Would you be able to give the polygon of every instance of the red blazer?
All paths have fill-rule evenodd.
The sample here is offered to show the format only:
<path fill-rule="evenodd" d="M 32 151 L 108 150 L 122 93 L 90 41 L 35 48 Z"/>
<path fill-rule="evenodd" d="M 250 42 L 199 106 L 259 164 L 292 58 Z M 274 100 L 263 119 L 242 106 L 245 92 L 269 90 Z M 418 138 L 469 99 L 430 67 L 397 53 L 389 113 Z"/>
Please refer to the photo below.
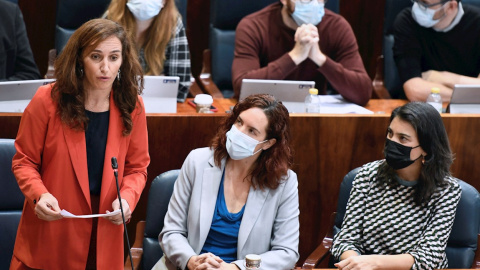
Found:
<path fill-rule="evenodd" d="M 49 192 L 58 200 L 60 209 L 65 209 L 74 214 L 92 214 L 91 208 L 88 175 L 85 132 L 73 130 L 61 122 L 55 102 L 51 99 L 51 84 L 39 88 L 23 114 L 15 143 L 17 152 L 12 160 L 12 169 L 18 182 L 19 186 L 26 198 L 17 234 L 13 255 L 29 267 L 39 269 L 85 269 L 90 241 L 92 219 L 65 219 L 49 222 L 38 219 L 34 212 L 35 204 L 42 193 Z M 120 112 L 115 105 L 111 94 L 109 124 L 101 190 L 99 211 L 104 214 L 106 210 L 112 210 L 112 203 L 117 197 L 115 180 L 111 166 L 111 157 L 115 156 L 118 161 L 118 177 L 122 199 L 126 199 L 133 212 L 146 182 L 147 170 L 150 160 L 148 152 L 148 142 L 145 112 L 141 96 L 139 106 L 132 113 L 133 129 L 129 136 L 122 136 L 123 125 Z M 103 218 L 99 218 L 97 237 L 97 269 L 124 269 L 123 225 L 115 225 Z"/>

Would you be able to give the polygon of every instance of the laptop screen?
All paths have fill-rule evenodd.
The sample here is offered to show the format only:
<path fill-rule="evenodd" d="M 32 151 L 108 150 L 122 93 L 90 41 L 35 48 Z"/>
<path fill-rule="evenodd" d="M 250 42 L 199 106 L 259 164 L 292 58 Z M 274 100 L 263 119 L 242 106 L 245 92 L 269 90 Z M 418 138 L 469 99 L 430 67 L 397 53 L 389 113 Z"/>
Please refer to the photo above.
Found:
<path fill-rule="evenodd" d="M 241 100 L 250 95 L 255 94 L 271 94 L 278 100 L 280 100 L 291 113 L 301 113 L 305 112 L 304 102 L 305 98 L 309 93 L 309 89 L 315 86 L 315 81 L 302 81 L 280 80 L 271 80 L 249 79 L 243 79 L 240 95 L 240 100 Z"/>
<path fill-rule="evenodd" d="M 449 105 L 447 111 L 452 114 L 463 113 L 480 113 L 480 85 L 455 85 Z"/>
<path fill-rule="evenodd" d="M 451 99 L 450 103 L 455 104 L 480 104 L 480 85 L 455 85 L 454 88 Z"/>
<path fill-rule="evenodd" d="M 179 84 L 179 76 L 144 76 L 144 89 L 142 95 L 145 107 L 146 113 L 176 113 L 177 109 L 177 96 Z"/>

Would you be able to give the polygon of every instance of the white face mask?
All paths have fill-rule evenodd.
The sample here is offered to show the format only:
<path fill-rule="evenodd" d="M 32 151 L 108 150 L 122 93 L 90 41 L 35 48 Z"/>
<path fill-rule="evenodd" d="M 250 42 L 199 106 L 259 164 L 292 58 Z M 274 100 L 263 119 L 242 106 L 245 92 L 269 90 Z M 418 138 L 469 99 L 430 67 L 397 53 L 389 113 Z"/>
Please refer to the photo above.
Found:
<path fill-rule="evenodd" d="M 159 14 L 160 11 L 163 7 L 163 1 L 161 0 L 130 0 L 127 2 L 127 6 L 137 20 L 142 21 L 148 20 L 154 17 Z"/>
<path fill-rule="evenodd" d="M 428 8 L 424 9 L 420 8 L 419 3 L 415 2 L 412 8 L 412 16 L 417 23 L 422 26 L 426 28 L 428 28 L 432 27 L 438 23 L 441 19 L 442 18 L 435 20 L 433 18 L 436 12 L 443 8 L 444 6 L 441 7 L 437 9 L 430 9 Z"/>
<path fill-rule="evenodd" d="M 319 3 L 318 0 L 313 0 L 306 3 L 299 1 L 295 1 L 295 9 L 293 13 L 292 12 L 292 17 L 299 26 L 303 24 L 309 24 L 318 25 L 321 21 L 325 13 L 324 3 Z M 286 0 L 289 1 L 291 0 Z"/>
<path fill-rule="evenodd" d="M 227 151 L 230 157 L 235 160 L 240 160 L 254 155 L 264 149 L 260 148 L 257 152 L 254 152 L 256 146 L 261 143 L 268 141 L 266 140 L 260 142 L 256 140 L 245 134 L 237 129 L 235 125 L 232 125 L 232 128 L 226 134 L 227 137 L 226 146 Z"/>

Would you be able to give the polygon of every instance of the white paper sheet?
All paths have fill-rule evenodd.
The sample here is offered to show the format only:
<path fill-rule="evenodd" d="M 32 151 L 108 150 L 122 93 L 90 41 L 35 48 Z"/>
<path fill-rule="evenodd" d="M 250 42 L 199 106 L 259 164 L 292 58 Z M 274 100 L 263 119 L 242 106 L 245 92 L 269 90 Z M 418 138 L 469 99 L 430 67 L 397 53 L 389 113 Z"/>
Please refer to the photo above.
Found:
<path fill-rule="evenodd" d="M 65 218 L 86 218 L 103 217 L 112 216 L 117 214 L 120 213 L 120 209 L 118 209 L 112 212 L 104 214 L 100 214 L 84 215 L 75 215 L 71 213 L 64 209 L 59 213 Z"/>
<path fill-rule="evenodd" d="M 348 113 L 363 114 L 373 114 L 373 112 L 361 106 L 348 102 L 341 97 L 341 95 L 320 95 L 321 104 L 320 107 L 320 113 L 346 114 Z"/>

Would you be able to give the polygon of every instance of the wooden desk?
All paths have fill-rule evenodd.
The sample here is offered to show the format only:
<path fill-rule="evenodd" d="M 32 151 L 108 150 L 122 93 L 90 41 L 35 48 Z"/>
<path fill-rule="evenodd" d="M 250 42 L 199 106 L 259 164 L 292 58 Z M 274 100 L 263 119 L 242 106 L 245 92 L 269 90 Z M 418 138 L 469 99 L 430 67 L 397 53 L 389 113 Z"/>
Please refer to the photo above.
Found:
<path fill-rule="evenodd" d="M 382 153 L 385 137 L 385 133 L 391 114 L 352 115 L 291 114 L 292 145 L 295 152 L 293 170 L 298 174 L 300 206 L 300 263 L 304 260 L 322 239 L 327 230 L 326 224 L 331 214 L 335 209 L 339 190 L 339 185 L 345 174 L 352 169 L 371 161 L 384 158 Z M 185 111 L 178 110 L 179 114 L 148 114 L 147 119 L 151 163 L 148 169 L 148 181 L 144 192 L 128 226 L 130 236 L 133 243 L 135 223 L 145 217 L 148 190 L 151 182 L 155 176 L 168 170 L 180 168 L 191 149 L 208 146 L 216 130 L 225 113 L 205 114 L 197 114 L 192 107 L 186 104 L 179 104 L 184 106 Z M 480 165 L 480 135 L 480 115 L 456 115 L 442 114 L 453 151 L 457 155 L 452 167 L 453 175 L 471 184 L 480 191 Z M 0 138 L 15 138 L 20 120 L 21 113 L 0 113 Z M 372 100 L 366 107 L 387 112 L 406 101 L 386 101 Z M 231 101 L 224 100 L 213 104 L 228 110 Z"/>
<path fill-rule="evenodd" d="M 375 113 L 385 113 L 390 114 L 396 107 L 404 105 L 408 101 L 404 100 L 389 100 L 386 103 L 385 100 L 375 99 L 371 99 L 365 107 L 365 108 L 374 112 Z M 234 99 L 214 99 L 213 105 L 218 108 L 218 113 L 224 113 L 229 110 L 238 102 Z M 195 109 L 186 102 L 184 103 L 178 103 L 177 108 L 177 114 L 187 115 L 190 114 L 196 114 Z M 190 98 L 186 100 L 193 100 Z"/>

